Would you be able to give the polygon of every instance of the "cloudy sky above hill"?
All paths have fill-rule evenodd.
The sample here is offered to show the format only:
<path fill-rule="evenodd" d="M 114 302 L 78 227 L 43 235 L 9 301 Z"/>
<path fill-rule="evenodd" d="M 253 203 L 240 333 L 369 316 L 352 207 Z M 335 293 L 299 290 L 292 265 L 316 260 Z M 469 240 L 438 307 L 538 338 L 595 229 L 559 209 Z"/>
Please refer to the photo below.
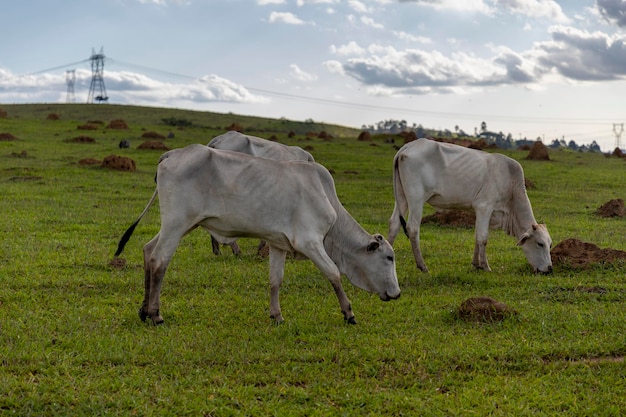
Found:
<path fill-rule="evenodd" d="M 594 139 L 607 151 L 615 147 L 614 123 L 626 123 L 626 1 L 620 0 L 232 0 L 30 0 L 4 4 L 0 19 L 5 41 L 0 43 L 0 103 L 67 102 L 66 70 L 75 69 L 76 78 L 74 86 L 76 102 L 86 102 L 91 78 L 90 55 L 103 49 L 105 56 L 104 80 L 110 103 L 172 107 L 304 120 L 308 119 L 356 127 L 393 119 L 437 129 L 461 129 L 472 134 L 485 121 L 489 130 L 531 139 L 541 137 L 547 144 L 556 138 L 587 145 Z"/>

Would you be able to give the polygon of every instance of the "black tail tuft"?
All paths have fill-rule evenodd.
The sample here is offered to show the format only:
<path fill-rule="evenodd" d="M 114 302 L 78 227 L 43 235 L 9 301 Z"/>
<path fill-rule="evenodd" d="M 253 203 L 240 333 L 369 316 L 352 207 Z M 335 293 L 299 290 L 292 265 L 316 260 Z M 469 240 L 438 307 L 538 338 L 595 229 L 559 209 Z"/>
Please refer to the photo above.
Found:
<path fill-rule="evenodd" d="M 119 245 L 118 243 L 118 248 L 115 254 L 115 257 L 119 256 L 122 252 L 126 244 L 130 238 L 139 222 L 140 219 L 139 219 L 131 225 L 126 231 L 120 240 Z"/>
<path fill-rule="evenodd" d="M 404 218 L 400 214 L 400 221 L 405 235 L 408 237 L 408 234 L 406 226 L 406 222 Z"/>

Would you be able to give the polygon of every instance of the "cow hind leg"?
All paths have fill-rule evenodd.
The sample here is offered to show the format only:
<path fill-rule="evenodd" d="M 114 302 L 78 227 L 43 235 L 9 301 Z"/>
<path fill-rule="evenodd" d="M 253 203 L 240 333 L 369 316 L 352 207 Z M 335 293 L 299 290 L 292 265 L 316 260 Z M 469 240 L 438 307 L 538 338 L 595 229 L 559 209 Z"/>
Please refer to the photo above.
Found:
<path fill-rule="evenodd" d="M 417 268 L 424 272 L 429 272 L 423 258 L 420 246 L 420 228 L 423 210 L 423 206 L 419 206 L 410 212 L 409 217 L 406 223 L 407 234 L 410 242 Z"/>
<path fill-rule="evenodd" d="M 145 291 L 144 300 L 139 313 L 140 318 L 145 321 L 146 318 L 150 317 L 153 325 L 158 325 L 164 322 L 163 318 L 160 313 L 160 295 L 163 279 L 169 263 L 184 233 L 177 232 L 171 229 L 166 231 L 162 228 L 158 235 L 144 246 L 144 255 Z"/>

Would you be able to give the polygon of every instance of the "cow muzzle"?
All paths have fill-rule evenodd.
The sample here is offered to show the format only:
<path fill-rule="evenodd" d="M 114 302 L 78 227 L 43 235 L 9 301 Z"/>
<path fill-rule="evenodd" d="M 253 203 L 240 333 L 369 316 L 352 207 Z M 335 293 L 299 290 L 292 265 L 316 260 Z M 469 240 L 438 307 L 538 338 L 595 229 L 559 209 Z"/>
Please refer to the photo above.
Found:
<path fill-rule="evenodd" d="M 379 298 L 383 301 L 387 301 L 394 300 L 399 298 L 401 294 L 401 292 L 399 292 L 396 294 L 391 294 L 391 295 L 387 292 L 386 292 L 382 294 L 379 294 Z"/>
<path fill-rule="evenodd" d="M 552 265 L 549 265 L 546 270 L 543 271 L 538 269 L 539 268 L 535 268 L 533 272 L 537 274 L 547 275 L 552 273 L 553 272 L 553 268 Z"/>

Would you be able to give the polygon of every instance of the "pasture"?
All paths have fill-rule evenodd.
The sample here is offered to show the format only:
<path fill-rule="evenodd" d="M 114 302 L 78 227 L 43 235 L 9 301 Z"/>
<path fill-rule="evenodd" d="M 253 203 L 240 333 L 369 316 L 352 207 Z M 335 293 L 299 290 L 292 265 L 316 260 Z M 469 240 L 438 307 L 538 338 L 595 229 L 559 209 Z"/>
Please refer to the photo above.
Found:
<path fill-rule="evenodd" d="M 311 262 L 288 260 L 280 300 L 286 322 L 276 327 L 269 318 L 268 261 L 256 255 L 257 240 L 239 240 L 243 255 L 235 258 L 226 247 L 218 258 L 211 253 L 210 235 L 198 229 L 183 239 L 165 276 L 161 301 L 165 325 L 154 327 L 141 322 L 137 314 L 143 295 L 142 246 L 159 231 L 158 205 L 153 206 L 136 230 L 121 257 L 127 261 L 123 267 L 110 264 L 120 236 L 138 216 L 154 190 L 153 176 L 161 151 L 136 149 L 147 130 L 176 136 L 163 142 L 171 148 L 207 142 L 234 121 L 243 124 L 246 133 L 266 137 L 275 134 L 282 143 L 310 148 L 315 159 L 333 172 L 339 198 L 353 217 L 369 232 L 387 234 L 387 221 L 393 209 L 391 165 L 396 149 L 381 140 L 357 142 L 358 133 L 338 128 L 335 139 L 305 138 L 303 132 L 287 139 L 288 123 L 233 116 L 106 105 L 1 106 L 9 117 L 0 119 L 0 133 L 9 132 L 18 140 L 0 141 L 0 396 L 1 415 L 279 416 L 370 415 L 622 415 L 626 410 L 626 312 L 626 264 L 596 264 L 583 271 L 555 263 L 552 275 L 534 275 L 513 237 L 491 230 L 487 253 L 493 273 L 477 271 L 472 268 L 473 230 L 428 224 L 422 225 L 422 248 L 430 273 L 418 272 L 407 238 L 400 234 L 394 246 L 402 297 L 387 303 L 344 282 L 358 325 L 345 325 L 332 287 Z M 625 218 L 600 218 L 594 211 L 610 199 L 626 198 L 625 160 L 601 155 L 552 150 L 549 162 L 524 160 L 527 151 L 502 152 L 519 161 L 535 187 L 528 190 L 536 219 L 547 224 L 555 245 L 568 237 L 626 251 Z M 516 309 L 519 314 L 496 324 L 460 321 L 455 310 L 465 299 L 476 296 L 490 296 Z M 78 164 L 84 157 L 100 160 L 113 153 L 136 161 L 136 172 L 125 172 Z M 172 116 L 194 121 L 182 129 L 165 125 L 162 118 Z M 95 131 L 76 130 L 90 119 L 104 121 Z M 107 129 L 107 122 L 124 118 L 129 130 Z M 94 143 L 74 143 L 66 141 L 82 134 L 94 138 Z M 128 149 L 117 148 L 122 139 L 131 141 Z M 58 113 L 60 120 L 46 120 L 47 113 Z"/>

